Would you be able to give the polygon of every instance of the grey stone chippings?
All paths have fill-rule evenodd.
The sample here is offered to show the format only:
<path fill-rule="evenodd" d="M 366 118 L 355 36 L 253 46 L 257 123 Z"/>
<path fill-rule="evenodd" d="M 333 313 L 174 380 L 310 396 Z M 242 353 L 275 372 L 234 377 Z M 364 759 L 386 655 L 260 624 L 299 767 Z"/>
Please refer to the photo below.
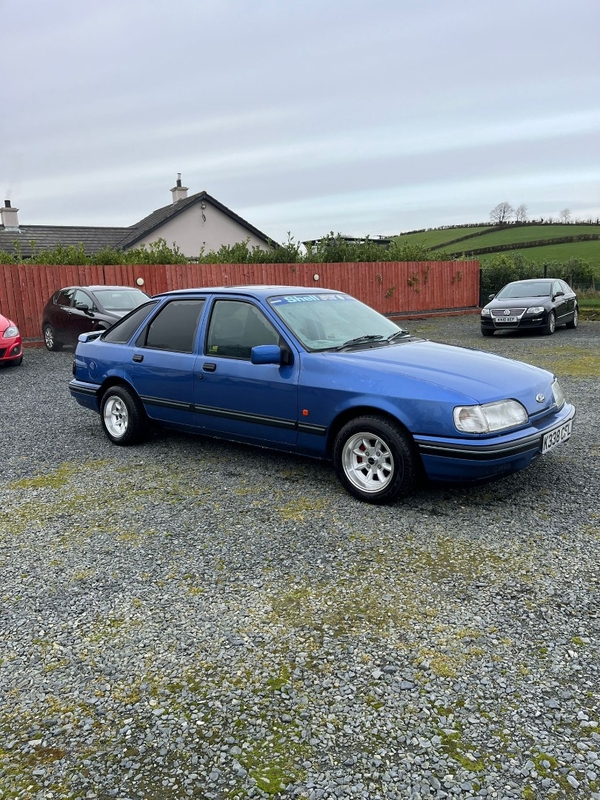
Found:
<path fill-rule="evenodd" d="M 476 316 L 407 323 L 415 334 L 489 350 L 554 369 L 578 411 L 572 439 L 524 472 L 484 486 L 424 486 L 410 499 L 382 508 L 356 502 L 340 488 L 329 464 L 177 433 L 155 432 L 142 447 L 116 448 L 103 437 L 98 416 L 79 407 L 68 395 L 72 353 L 27 349 L 22 367 L 0 370 L 0 587 L 2 622 L 0 632 L 0 796 L 23 799 L 303 798 L 421 799 L 430 798 L 600 798 L 600 726 L 598 645 L 600 420 L 598 376 L 581 376 L 576 361 L 600 351 L 600 323 L 583 322 L 577 331 L 558 330 L 553 337 L 480 337 Z"/>

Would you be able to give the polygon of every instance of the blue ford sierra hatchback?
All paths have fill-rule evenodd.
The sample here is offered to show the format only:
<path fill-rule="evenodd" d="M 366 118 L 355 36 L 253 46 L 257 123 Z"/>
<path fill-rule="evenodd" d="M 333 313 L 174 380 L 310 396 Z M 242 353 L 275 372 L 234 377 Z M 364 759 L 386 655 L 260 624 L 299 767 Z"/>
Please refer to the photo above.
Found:
<path fill-rule="evenodd" d="M 386 317 L 345 293 L 291 286 L 241 286 L 174 291 L 155 296 L 106 330 L 79 335 L 69 392 L 78 403 L 99 413 L 106 436 L 118 446 L 141 442 L 152 424 L 332 460 L 340 483 L 355 497 L 371 503 L 389 503 L 411 492 L 420 473 L 436 481 L 479 481 L 519 471 L 570 438 L 575 410 L 565 399 L 556 378 L 547 371 L 495 355 L 415 338 Z"/>

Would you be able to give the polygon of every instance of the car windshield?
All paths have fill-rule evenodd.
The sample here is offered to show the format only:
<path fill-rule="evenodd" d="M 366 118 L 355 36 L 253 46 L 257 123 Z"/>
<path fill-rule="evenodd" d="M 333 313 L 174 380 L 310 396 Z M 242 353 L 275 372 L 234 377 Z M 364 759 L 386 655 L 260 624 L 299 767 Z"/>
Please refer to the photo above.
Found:
<path fill-rule="evenodd" d="M 508 284 L 495 296 L 499 299 L 503 299 L 525 297 L 548 296 L 550 294 L 551 282 L 540 281 L 531 283 L 518 283 Z"/>
<path fill-rule="evenodd" d="M 108 289 L 95 290 L 94 293 L 100 305 L 107 311 L 129 311 L 137 307 L 149 299 L 147 294 L 135 288 L 125 289 Z"/>
<path fill-rule="evenodd" d="M 313 350 L 324 350 L 362 344 L 395 341 L 409 335 L 393 322 L 373 309 L 352 297 L 342 293 L 315 293 L 313 294 L 294 294 L 274 296 L 269 299 L 269 304 L 306 348 Z"/>

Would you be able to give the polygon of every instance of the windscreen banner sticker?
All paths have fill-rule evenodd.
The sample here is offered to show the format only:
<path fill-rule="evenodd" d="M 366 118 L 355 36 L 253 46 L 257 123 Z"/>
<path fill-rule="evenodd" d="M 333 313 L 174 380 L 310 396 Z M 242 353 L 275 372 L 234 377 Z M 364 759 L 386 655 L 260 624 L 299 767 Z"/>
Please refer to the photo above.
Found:
<path fill-rule="evenodd" d="M 270 300 L 271 305 L 279 305 L 300 303 L 328 301 L 351 301 L 355 300 L 351 296 L 343 294 L 317 294 L 311 295 L 304 294 L 300 295 L 288 295 L 276 297 Z"/>

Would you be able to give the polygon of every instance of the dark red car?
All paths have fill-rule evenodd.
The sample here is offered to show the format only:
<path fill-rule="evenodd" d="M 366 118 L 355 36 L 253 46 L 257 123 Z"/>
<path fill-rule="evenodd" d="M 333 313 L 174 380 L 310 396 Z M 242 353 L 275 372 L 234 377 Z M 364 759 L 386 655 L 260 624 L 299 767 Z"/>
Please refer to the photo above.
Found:
<path fill-rule="evenodd" d="M 47 350 L 59 350 L 65 345 L 75 345 L 80 334 L 98 330 L 105 330 L 130 311 L 148 300 L 148 295 L 139 289 L 125 286 L 114 286 L 97 285 L 93 286 L 74 286 L 63 288 L 53 294 L 44 307 L 42 319 L 42 332 Z"/>
<path fill-rule="evenodd" d="M 14 322 L 0 313 L 0 365 L 20 365 L 23 359 L 22 340 L 18 327 Z"/>

